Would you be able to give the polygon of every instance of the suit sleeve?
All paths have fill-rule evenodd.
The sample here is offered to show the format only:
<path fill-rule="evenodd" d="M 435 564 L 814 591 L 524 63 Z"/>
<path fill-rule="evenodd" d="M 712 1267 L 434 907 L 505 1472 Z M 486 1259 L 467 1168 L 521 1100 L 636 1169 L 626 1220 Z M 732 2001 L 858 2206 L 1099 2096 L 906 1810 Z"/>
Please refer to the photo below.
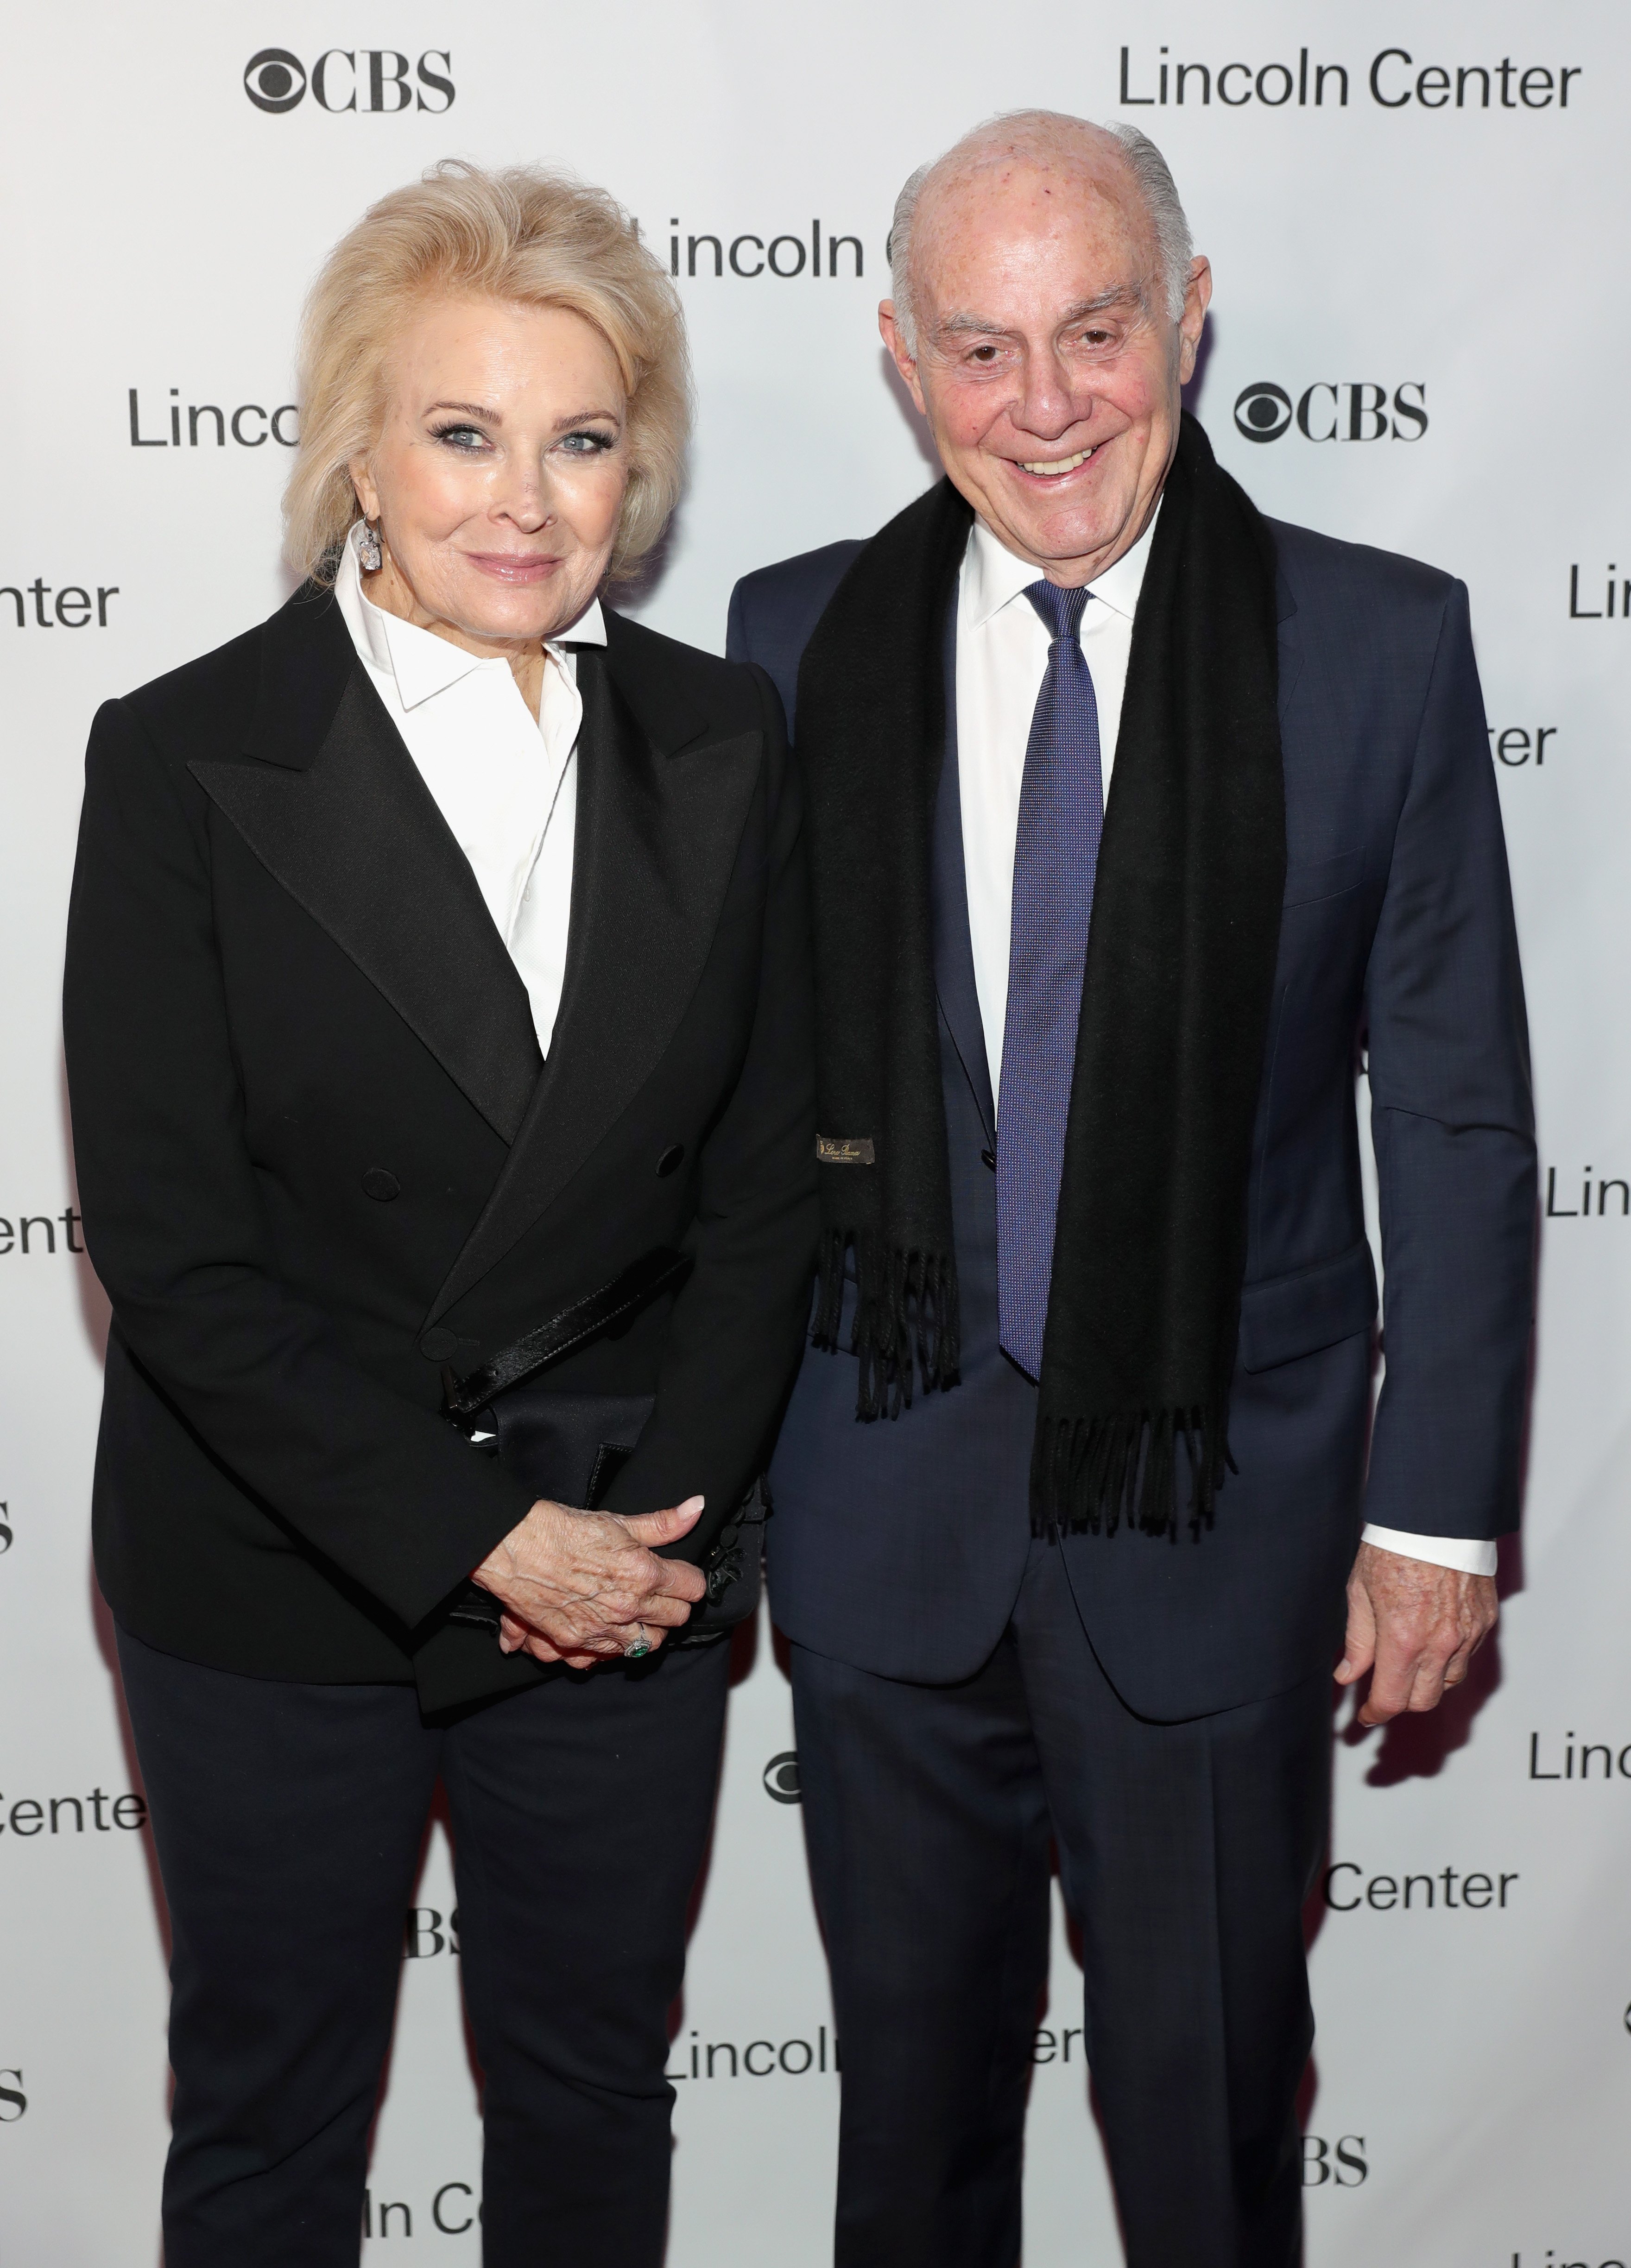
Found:
<path fill-rule="evenodd" d="M 224 982 L 214 935 L 207 828 L 186 799 L 192 783 L 162 758 L 127 705 L 108 703 L 92 726 L 67 939 L 64 1030 L 77 1167 L 87 1248 L 129 1350 L 210 1452 L 254 1497 L 410 1627 L 418 1624 L 525 1513 L 531 1494 L 474 1454 L 436 1413 L 399 1396 L 358 1366 L 331 1318 L 299 1297 L 276 1275 L 247 1142 Z"/>
<path fill-rule="evenodd" d="M 795 725 L 798 666 L 815 618 L 795 602 L 803 593 L 791 593 L 781 586 L 776 570 L 743 578 L 733 589 L 727 613 L 726 655 L 730 661 L 756 666 L 768 677 L 779 698 L 782 722 L 790 739 Z M 816 613 L 827 594 L 823 591 Z"/>
<path fill-rule="evenodd" d="M 752 658 L 746 619 L 746 603 L 743 583 L 738 582 L 733 588 L 727 610 L 726 659 L 738 664 L 748 662 Z"/>
<path fill-rule="evenodd" d="M 1525 1010 L 1502 824 L 1463 585 L 1454 584 L 1446 602 L 1367 980 L 1369 1071 L 1384 1252 L 1385 1377 L 1376 1414 L 1365 1512 L 1369 1524 L 1427 1536 L 1490 1539 L 1517 1526 L 1521 1446 L 1533 1308 L 1537 1175 Z"/>
<path fill-rule="evenodd" d="M 608 1496 L 610 1509 L 633 1513 L 675 1503 L 699 1489 L 708 1499 L 702 1521 L 672 1553 L 693 1561 L 704 1556 L 766 1458 L 771 1437 L 800 1360 L 808 1315 L 817 1232 L 813 972 L 799 776 L 786 745 L 778 695 L 756 669 L 767 741 L 767 876 L 756 1003 L 740 1077 L 699 1157 L 693 1271 L 675 1304 L 665 1340 L 653 1415 Z"/>
<path fill-rule="evenodd" d="M 796 704 L 799 671 L 805 646 L 843 577 L 865 545 L 849 539 L 748 575 L 734 585 L 727 613 L 727 658 L 734 662 L 753 664 L 764 672 L 779 696 L 789 740 L 796 740 Z"/>

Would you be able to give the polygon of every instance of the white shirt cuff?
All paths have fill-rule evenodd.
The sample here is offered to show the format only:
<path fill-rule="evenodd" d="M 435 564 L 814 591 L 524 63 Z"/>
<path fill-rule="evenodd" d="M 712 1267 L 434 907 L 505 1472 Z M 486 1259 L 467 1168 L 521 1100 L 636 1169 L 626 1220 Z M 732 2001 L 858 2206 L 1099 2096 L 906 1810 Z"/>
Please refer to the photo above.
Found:
<path fill-rule="evenodd" d="M 1495 1541 L 1445 1537 L 1395 1530 L 1369 1524 L 1363 1528 L 1361 1541 L 1402 1557 L 1450 1568 L 1467 1574 L 1494 1577 L 1497 1569 L 1497 1548 Z"/>

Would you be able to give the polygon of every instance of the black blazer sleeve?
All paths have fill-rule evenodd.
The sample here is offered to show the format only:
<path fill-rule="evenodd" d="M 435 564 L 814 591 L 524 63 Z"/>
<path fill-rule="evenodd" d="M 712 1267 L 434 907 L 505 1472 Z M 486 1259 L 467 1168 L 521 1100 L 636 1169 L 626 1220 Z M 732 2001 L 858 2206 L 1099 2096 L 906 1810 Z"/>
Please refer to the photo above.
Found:
<path fill-rule="evenodd" d="M 671 1555 L 696 1560 L 707 1550 L 765 1456 L 774 1404 L 796 1371 L 808 1315 L 817 1233 L 813 978 L 799 773 L 787 747 L 779 699 L 764 671 L 756 669 L 765 734 L 766 858 L 757 1002 L 739 1077 L 700 1153 L 695 1225 L 688 1242 L 696 1264 L 671 1313 L 661 1361 L 654 1412 L 608 1498 L 609 1509 L 631 1513 L 669 1506 L 698 1491 L 708 1498 L 703 1519 Z M 734 918 L 758 918 L 753 908 Z"/>
<path fill-rule="evenodd" d="M 271 1270 L 214 931 L 204 799 L 181 762 L 160 752 L 128 703 L 108 703 L 92 727 L 67 944 L 63 1020 L 77 1160 L 87 1247 L 129 1351 L 213 1454 L 277 1518 L 409 1627 L 417 1625 L 526 1513 L 530 1493 L 468 1448 L 436 1413 L 395 1393 L 359 1366 L 332 1319 L 292 1294 Z"/>

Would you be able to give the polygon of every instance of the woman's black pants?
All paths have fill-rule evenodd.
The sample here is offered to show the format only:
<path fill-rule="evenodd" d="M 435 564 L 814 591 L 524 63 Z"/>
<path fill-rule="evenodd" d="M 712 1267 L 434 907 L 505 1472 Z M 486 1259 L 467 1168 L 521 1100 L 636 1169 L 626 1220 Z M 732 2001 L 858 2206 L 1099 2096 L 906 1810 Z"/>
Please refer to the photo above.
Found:
<path fill-rule="evenodd" d="M 162 1654 L 121 1631 L 119 1653 L 173 1928 L 171 2058 L 176 2084 L 163 2202 L 166 2268 L 348 2268 L 358 2261 L 369 2133 L 393 2023 L 409 1907 L 436 1778 L 444 1781 L 452 1819 L 465 2002 L 484 2080 L 483 2254 L 487 2268 L 527 2268 L 591 2258 L 656 2268 L 663 2250 L 671 2160 L 667 2014 L 682 1982 L 688 1902 L 706 1844 L 719 1765 L 730 1648 L 661 1651 L 646 1665 L 553 1677 L 440 1728 L 424 1725 L 410 1686 L 284 1683 L 230 1674 Z"/>

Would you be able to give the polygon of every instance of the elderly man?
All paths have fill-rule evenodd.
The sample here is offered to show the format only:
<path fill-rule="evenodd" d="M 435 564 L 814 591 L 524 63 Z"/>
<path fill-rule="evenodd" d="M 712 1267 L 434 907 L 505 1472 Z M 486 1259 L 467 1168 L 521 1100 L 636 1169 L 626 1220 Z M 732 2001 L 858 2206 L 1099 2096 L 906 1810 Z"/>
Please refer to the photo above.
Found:
<path fill-rule="evenodd" d="M 1180 408 L 1212 289 L 1162 158 L 1136 131 L 1026 113 L 984 127 L 908 182 L 897 207 L 882 332 L 948 475 L 866 544 L 839 544 L 746 578 L 733 600 L 732 647 L 778 677 L 808 771 L 816 916 L 823 1244 L 814 1331 L 774 1465 L 771 1600 L 790 1639 L 808 1837 L 845 2053 L 837 2258 L 845 2268 L 1012 2268 L 1018 2254 L 1022 2117 L 1048 1940 L 1050 1842 L 1082 1936 L 1088 2051 L 1133 2268 L 1283 2268 L 1298 2252 L 1296 2090 L 1312 2037 L 1300 1919 L 1326 1824 L 1332 1661 L 1343 1685 L 1370 1675 L 1362 1722 L 1433 1707 L 1495 1621 L 1493 1538 L 1515 1524 L 1531 1282 L 1535 1169 L 1521 976 L 1464 587 L 1429 568 L 1262 519 Z M 1375 1278 L 1364 1228 L 1354 1091 L 1356 1049 L 1367 1042 L 1385 1260 L 1387 1378 L 1370 1430 Z"/>

